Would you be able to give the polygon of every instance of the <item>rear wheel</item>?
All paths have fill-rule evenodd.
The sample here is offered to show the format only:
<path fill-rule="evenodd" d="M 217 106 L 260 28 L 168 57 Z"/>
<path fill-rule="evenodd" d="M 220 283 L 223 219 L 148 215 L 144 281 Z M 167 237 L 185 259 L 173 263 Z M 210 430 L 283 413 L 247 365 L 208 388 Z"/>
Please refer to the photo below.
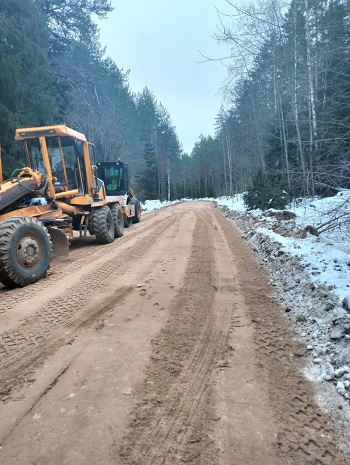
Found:
<path fill-rule="evenodd" d="M 114 231 L 115 237 L 122 237 L 124 232 L 124 220 L 120 205 L 118 204 L 112 204 L 110 208 L 112 214 L 114 225 Z"/>
<path fill-rule="evenodd" d="M 141 205 L 140 201 L 136 198 L 132 198 L 129 203 L 135 204 L 134 205 L 135 211 L 135 215 L 132 220 L 134 224 L 135 223 L 139 223 L 141 220 Z"/>
<path fill-rule="evenodd" d="M 103 244 L 107 244 L 113 242 L 114 238 L 114 224 L 112 214 L 110 208 L 107 206 L 103 206 L 95 209 L 93 213 L 93 230 L 97 241 Z"/>
<path fill-rule="evenodd" d="M 22 287 L 40 280 L 47 275 L 52 253 L 52 245 L 50 237 L 46 229 L 38 219 L 30 217 L 14 217 L 4 221 L 0 225 L 0 281 L 8 287 Z"/>

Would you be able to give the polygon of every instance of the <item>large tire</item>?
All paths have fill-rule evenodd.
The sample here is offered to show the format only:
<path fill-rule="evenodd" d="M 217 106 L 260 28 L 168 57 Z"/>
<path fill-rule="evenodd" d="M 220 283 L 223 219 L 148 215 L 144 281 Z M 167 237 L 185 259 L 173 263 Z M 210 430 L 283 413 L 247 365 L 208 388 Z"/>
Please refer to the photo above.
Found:
<path fill-rule="evenodd" d="M 119 204 L 116 203 L 111 205 L 110 209 L 112 214 L 114 225 L 114 234 L 116 238 L 118 237 L 122 237 L 124 233 L 124 219 L 123 214 L 121 208 Z"/>
<path fill-rule="evenodd" d="M 107 206 L 103 206 L 95 209 L 93 213 L 93 229 L 96 239 L 99 243 L 106 244 L 113 242 L 114 238 L 114 224 L 112 214 L 110 208 Z"/>
<path fill-rule="evenodd" d="M 125 214 L 124 216 L 124 226 L 125 228 L 129 228 L 132 224 L 132 217 L 127 217 Z"/>
<path fill-rule="evenodd" d="M 5 285 L 9 287 L 22 287 L 40 280 L 46 276 L 52 255 L 52 245 L 50 237 L 46 229 L 40 221 L 35 218 L 29 217 L 13 217 L 6 220 L 0 224 L 0 281 Z"/>
<path fill-rule="evenodd" d="M 134 204 L 135 210 L 135 215 L 133 218 L 133 223 L 139 223 L 141 220 L 141 202 L 136 198 L 131 198 L 130 203 Z"/>

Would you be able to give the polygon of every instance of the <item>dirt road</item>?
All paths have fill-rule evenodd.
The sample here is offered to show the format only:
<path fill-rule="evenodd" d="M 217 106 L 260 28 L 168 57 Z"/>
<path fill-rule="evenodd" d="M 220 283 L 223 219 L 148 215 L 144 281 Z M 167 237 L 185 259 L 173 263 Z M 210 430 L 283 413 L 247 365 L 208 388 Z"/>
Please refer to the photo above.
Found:
<path fill-rule="evenodd" d="M 27 288 L 11 290 L 0 288 L 0 464 L 71 465 L 110 464 L 123 465 L 198 464 L 225 465 L 349 464 L 338 449 L 337 439 L 314 400 L 314 387 L 302 375 L 305 348 L 289 328 L 278 305 L 271 296 L 272 291 L 237 229 L 206 202 L 181 203 L 143 217 L 142 222 L 125 231 L 124 237 L 107 246 L 95 245 L 93 238 L 75 241 L 67 261 L 53 263 L 48 278 Z"/>

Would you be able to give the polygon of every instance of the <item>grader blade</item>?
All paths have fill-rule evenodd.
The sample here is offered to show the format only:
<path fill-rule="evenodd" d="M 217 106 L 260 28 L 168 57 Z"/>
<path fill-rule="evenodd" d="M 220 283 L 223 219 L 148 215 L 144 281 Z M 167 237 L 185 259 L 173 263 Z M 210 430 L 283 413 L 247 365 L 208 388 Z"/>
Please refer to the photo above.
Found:
<path fill-rule="evenodd" d="M 69 241 L 67 235 L 61 230 L 55 227 L 47 227 L 48 231 L 50 235 L 53 246 L 53 257 L 64 257 L 68 256 L 69 245 Z"/>

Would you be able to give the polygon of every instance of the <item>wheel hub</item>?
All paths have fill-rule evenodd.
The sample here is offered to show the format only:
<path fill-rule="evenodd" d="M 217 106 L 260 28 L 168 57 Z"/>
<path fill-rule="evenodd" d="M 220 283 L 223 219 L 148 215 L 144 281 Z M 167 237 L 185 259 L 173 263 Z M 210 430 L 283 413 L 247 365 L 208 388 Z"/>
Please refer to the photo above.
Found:
<path fill-rule="evenodd" d="M 18 242 L 17 253 L 17 257 L 20 264 L 25 267 L 31 267 L 35 266 L 38 261 L 40 254 L 40 248 L 38 243 L 35 238 L 29 236 L 25 236 Z"/>

